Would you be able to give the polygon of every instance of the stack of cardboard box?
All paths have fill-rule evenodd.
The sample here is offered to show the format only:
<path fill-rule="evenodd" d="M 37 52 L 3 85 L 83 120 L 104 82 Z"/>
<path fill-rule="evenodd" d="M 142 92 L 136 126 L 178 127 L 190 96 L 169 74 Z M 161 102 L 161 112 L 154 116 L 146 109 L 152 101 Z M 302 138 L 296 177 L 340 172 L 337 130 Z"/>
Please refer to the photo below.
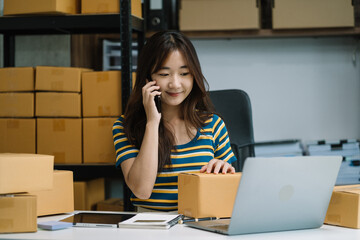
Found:
<path fill-rule="evenodd" d="M 84 14 L 117 13 L 121 12 L 120 11 L 120 7 L 119 0 L 45 0 L 4 0 L 4 15 L 36 14 L 76 14 L 80 13 Z M 141 0 L 132 0 L 131 3 L 131 14 L 141 18 L 142 16 Z"/>
<path fill-rule="evenodd" d="M 34 69 L 30 67 L 25 67 L 21 68 L 6 68 L 0 69 L 0 148 L 0 152 L 27 153 L 35 153 L 36 140 L 35 135 L 34 100 Z"/>
<path fill-rule="evenodd" d="M 37 153 L 55 155 L 55 163 L 82 163 L 82 131 L 81 108 L 81 76 L 82 72 L 91 70 L 87 69 L 64 67 L 36 67 L 36 75 L 35 82 L 36 98 L 35 96 L 36 108 L 35 115 L 37 118 Z"/>
<path fill-rule="evenodd" d="M 100 72 L 84 72 L 82 75 L 82 98 L 83 108 L 82 106 L 83 116 L 83 163 L 109 163 L 114 164 L 116 158 L 113 144 L 112 131 L 112 126 L 114 122 L 122 113 L 121 75 L 121 71 L 104 71 Z"/>
<path fill-rule="evenodd" d="M 23 232 L 33 232 L 37 231 L 37 216 L 64 213 L 74 211 L 73 184 L 73 173 L 70 171 L 53 171 L 54 157 L 49 155 L 0 153 L 0 197 L 0 233 Z"/>

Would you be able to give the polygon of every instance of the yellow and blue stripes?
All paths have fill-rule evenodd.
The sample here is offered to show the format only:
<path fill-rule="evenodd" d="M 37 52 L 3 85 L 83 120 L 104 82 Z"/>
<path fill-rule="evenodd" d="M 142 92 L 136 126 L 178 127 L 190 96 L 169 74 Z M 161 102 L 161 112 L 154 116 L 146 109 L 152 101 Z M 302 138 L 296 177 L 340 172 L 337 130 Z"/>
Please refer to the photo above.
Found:
<path fill-rule="evenodd" d="M 171 153 L 172 166 L 165 166 L 163 171 L 157 174 L 157 178 L 151 195 L 149 199 L 140 199 L 133 195 L 131 199 L 133 205 L 156 210 L 169 211 L 177 210 L 178 200 L 178 175 L 183 172 L 199 172 L 200 168 L 208 163 L 212 158 L 220 159 L 232 163 L 236 159 L 231 149 L 229 137 L 223 120 L 214 113 L 205 123 L 205 126 L 197 132 L 196 136 L 188 143 L 175 146 Z M 123 130 L 123 125 L 124 117 L 122 116 L 113 124 L 113 132 L 114 144 L 116 152 L 116 166 L 119 167 L 122 162 L 130 158 L 136 158 L 139 151 L 136 147 L 130 144 Z"/>

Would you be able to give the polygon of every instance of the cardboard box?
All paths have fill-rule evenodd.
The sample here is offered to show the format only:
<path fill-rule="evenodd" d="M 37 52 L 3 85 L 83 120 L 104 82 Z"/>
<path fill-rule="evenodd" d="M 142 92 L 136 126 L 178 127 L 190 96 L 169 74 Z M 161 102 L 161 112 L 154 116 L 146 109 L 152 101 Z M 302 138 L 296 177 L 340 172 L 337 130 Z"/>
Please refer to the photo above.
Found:
<path fill-rule="evenodd" d="M 73 178 L 73 173 L 74 172 L 70 171 L 57 170 L 53 172 L 53 190 L 36 191 L 28 193 L 37 197 L 37 216 L 42 216 L 46 215 L 66 213 L 74 211 L 74 192 L 73 185 L 74 187 Z"/>
<path fill-rule="evenodd" d="M 349 185 L 345 186 L 336 186 L 334 189 L 327 212 L 324 222 L 328 224 L 347 227 L 352 228 L 360 228 L 360 185 Z"/>
<path fill-rule="evenodd" d="M 84 181 L 74 182 L 74 206 L 75 210 L 96 210 L 96 204 L 99 202 L 103 201 L 105 198 L 105 183 L 104 178 L 99 178 L 92 180 L 88 181 Z"/>
<path fill-rule="evenodd" d="M 84 14 L 88 14 L 107 13 L 119 13 L 120 11 L 120 1 L 118 0 L 81 0 L 81 13 Z M 142 9 L 141 0 L 132 0 L 131 3 L 131 14 L 138 17 L 142 18 Z"/>
<path fill-rule="evenodd" d="M 179 26 L 181 31 L 202 30 L 228 30 L 251 29 L 260 29 L 260 6 L 257 6 L 257 0 L 182 0 L 181 2 L 179 14 Z"/>
<path fill-rule="evenodd" d="M 4 153 L 0 153 L 0 194 L 24 192 L 43 190 L 47 190 L 52 189 L 53 185 L 53 170 L 54 158 L 53 156 L 36 154 L 22 154 Z"/>
<path fill-rule="evenodd" d="M 34 117 L 34 93 L 17 93 L 14 92 L 10 93 L 0 93 L 0 117 Z"/>
<path fill-rule="evenodd" d="M 124 211 L 124 203 L 123 199 L 117 198 L 110 198 L 112 199 L 107 199 L 98 203 L 97 204 L 97 211 Z"/>
<path fill-rule="evenodd" d="M 48 92 L 36 92 L 36 111 L 35 115 L 38 117 L 81 117 L 81 93 L 70 93 Z"/>
<path fill-rule="evenodd" d="M 10 67 L 8 68 L 0 68 L 0 92 L 11 92 L 34 91 L 34 69 L 31 67 Z"/>
<path fill-rule="evenodd" d="M 241 177 L 241 173 L 229 174 L 217 174 L 195 173 L 181 173 L 178 177 L 178 212 L 186 216 L 195 218 L 214 217 L 231 217 L 233 207 L 239 182 Z"/>
<path fill-rule="evenodd" d="M 274 7 L 272 12 L 273 20 L 273 29 L 283 29 L 306 28 L 315 28 L 338 27 L 355 27 L 354 8 L 351 0 L 313 0 L 309 1 L 299 0 L 274 0 Z"/>
<path fill-rule="evenodd" d="M 8 233 L 31 232 L 36 232 L 37 230 L 36 200 L 36 196 L 26 195 L 15 195 L 13 196 L 4 196 L 0 197 L 0 233 Z"/>
<path fill-rule="evenodd" d="M 110 163 L 115 164 L 116 158 L 113 141 L 112 131 L 112 127 L 114 123 L 117 118 L 83 118 L 83 163 Z"/>
<path fill-rule="evenodd" d="M 37 118 L 37 152 L 44 154 L 50 154 L 55 156 L 54 163 L 82 163 L 82 123 L 81 119 L 61 118 Z"/>
<path fill-rule="evenodd" d="M 79 68 L 67 67 L 56 67 L 40 66 L 36 68 L 36 73 L 35 90 L 40 91 L 51 91 L 74 92 L 81 92 L 81 76 L 82 72 L 91 71 L 90 69 Z"/>
<path fill-rule="evenodd" d="M 0 153 L 7 153 L 5 152 L 14 153 L 36 153 L 36 122 L 34 118 L 30 119 L 10 118 L 0 118 Z"/>
<path fill-rule="evenodd" d="M 74 14 L 79 13 L 80 9 L 80 0 L 4 0 L 4 4 L 3 15 L 31 14 Z"/>
<path fill-rule="evenodd" d="M 122 111 L 121 75 L 121 71 L 104 71 L 100 72 L 86 72 L 82 74 L 82 89 L 83 117 L 116 117 L 121 115 Z"/>

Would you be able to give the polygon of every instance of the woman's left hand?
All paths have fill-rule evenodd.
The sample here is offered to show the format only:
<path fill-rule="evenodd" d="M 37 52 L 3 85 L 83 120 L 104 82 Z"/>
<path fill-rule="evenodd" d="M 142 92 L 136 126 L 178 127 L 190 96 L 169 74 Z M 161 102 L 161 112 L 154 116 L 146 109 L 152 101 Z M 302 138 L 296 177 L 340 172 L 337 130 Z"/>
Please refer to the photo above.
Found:
<path fill-rule="evenodd" d="M 235 173 L 235 168 L 231 166 L 232 165 L 228 163 L 218 159 L 213 159 L 209 161 L 209 163 L 201 168 L 200 171 L 202 173 L 206 172 L 207 173 L 216 173 L 214 174 L 223 173 L 223 174 L 230 173 Z"/>

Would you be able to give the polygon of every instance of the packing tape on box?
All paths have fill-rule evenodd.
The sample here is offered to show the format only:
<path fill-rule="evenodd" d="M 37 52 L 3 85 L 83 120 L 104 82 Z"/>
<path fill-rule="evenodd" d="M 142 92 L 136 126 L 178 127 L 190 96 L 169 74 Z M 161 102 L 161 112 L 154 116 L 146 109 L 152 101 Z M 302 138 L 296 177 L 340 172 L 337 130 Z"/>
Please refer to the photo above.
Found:
<path fill-rule="evenodd" d="M 109 78 L 109 73 L 101 72 L 103 73 L 98 73 L 97 76 L 97 82 L 99 82 L 108 81 L 110 77 Z"/>
<path fill-rule="evenodd" d="M 58 132 L 62 132 L 66 130 L 66 128 L 65 119 L 54 119 L 53 122 L 53 131 Z"/>
<path fill-rule="evenodd" d="M 64 70 L 60 68 L 51 68 L 51 75 L 60 76 L 64 75 Z"/>
<path fill-rule="evenodd" d="M 13 202 L 15 201 L 11 201 L 7 198 L 10 198 L 11 196 L 9 197 L 9 195 L 4 195 L 3 197 L 8 199 L 4 199 L 1 201 L 2 196 L 1 198 L 0 196 L 0 209 L 13 208 L 14 208 L 15 203 Z"/>
<path fill-rule="evenodd" d="M 64 82 L 62 81 L 56 80 L 58 81 L 52 81 L 50 85 L 51 90 L 63 90 L 64 88 Z"/>
<path fill-rule="evenodd" d="M 98 115 L 101 116 L 110 116 L 111 108 L 110 106 L 99 106 L 98 109 Z"/>
<path fill-rule="evenodd" d="M 106 127 L 107 126 L 111 127 L 113 123 L 112 122 L 110 119 L 100 119 L 98 122 L 98 126 L 105 126 Z"/>
<path fill-rule="evenodd" d="M 0 219 L 0 229 L 4 230 L 9 229 L 13 229 L 14 227 L 14 220 L 12 219 Z"/>
<path fill-rule="evenodd" d="M 20 124 L 20 121 L 15 119 L 10 119 L 8 120 L 7 121 L 7 129 L 18 129 Z"/>

